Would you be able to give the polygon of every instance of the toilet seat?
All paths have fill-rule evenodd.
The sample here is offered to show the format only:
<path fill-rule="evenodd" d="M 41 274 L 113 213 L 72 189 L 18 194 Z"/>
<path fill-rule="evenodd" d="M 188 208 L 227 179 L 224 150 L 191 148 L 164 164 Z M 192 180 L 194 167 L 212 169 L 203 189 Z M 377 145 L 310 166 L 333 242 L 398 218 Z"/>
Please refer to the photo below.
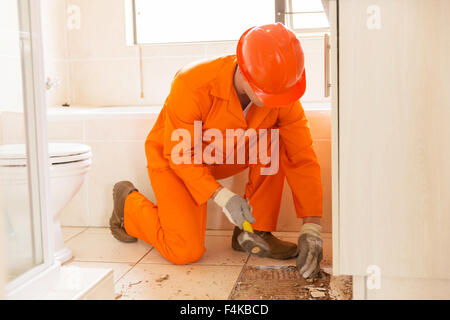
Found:
<path fill-rule="evenodd" d="M 56 165 L 83 161 L 92 158 L 91 147 L 83 144 L 68 143 L 49 143 L 48 148 L 49 157 L 52 166 Z M 9 144 L 7 145 L 0 145 L 0 167 L 23 167 L 27 166 L 27 161 L 25 144 Z"/>

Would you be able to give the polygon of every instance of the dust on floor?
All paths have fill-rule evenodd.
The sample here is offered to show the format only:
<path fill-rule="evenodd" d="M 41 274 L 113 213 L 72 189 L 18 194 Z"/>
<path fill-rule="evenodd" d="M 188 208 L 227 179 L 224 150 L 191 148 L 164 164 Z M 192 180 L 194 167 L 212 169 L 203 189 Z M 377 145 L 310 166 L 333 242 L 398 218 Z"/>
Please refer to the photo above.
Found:
<path fill-rule="evenodd" d="M 295 266 L 277 266 L 273 267 L 261 266 L 245 266 L 230 296 L 230 300 L 258 300 L 262 299 L 273 300 L 352 300 L 352 280 L 351 276 L 332 276 L 322 269 L 318 277 L 313 280 L 305 280 L 299 273 Z"/>

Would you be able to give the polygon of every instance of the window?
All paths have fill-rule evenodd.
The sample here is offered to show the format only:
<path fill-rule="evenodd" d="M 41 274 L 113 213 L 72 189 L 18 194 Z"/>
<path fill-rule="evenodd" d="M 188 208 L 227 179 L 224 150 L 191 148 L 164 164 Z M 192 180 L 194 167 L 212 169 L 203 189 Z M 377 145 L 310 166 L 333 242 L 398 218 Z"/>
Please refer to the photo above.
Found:
<path fill-rule="evenodd" d="M 308 33 L 327 32 L 329 29 L 329 24 L 321 0 L 286 0 L 286 25 L 298 33 Z"/>
<path fill-rule="evenodd" d="M 162 1 L 136 0 L 127 0 L 127 15 L 132 15 L 128 19 L 133 26 L 132 30 L 132 44 L 173 43 L 238 40 L 241 34 L 247 29 L 253 26 L 277 22 L 282 22 L 298 33 L 324 32 L 328 30 L 328 22 L 322 5 L 321 0 L 188 0 L 166 0 Z"/>
<path fill-rule="evenodd" d="M 265 24 L 274 22 L 274 9 L 273 0 L 174 0 L 155 1 L 141 0 L 135 0 L 136 42 L 140 44 L 145 43 L 190 42 L 212 41 L 235 40 L 239 38 L 243 31 L 255 25 Z"/>

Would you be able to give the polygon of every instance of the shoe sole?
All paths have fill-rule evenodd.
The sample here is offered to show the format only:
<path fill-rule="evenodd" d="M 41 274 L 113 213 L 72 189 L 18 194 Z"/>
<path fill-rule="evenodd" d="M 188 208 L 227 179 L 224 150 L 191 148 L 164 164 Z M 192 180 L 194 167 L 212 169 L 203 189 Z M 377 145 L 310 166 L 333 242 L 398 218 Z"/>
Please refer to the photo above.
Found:
<path fill-rule="evenodd" d="M 119 202 L 117 198 L 120 193 L 121 195 L 120 185 L 122 184 L 119 182 L 114 185 L 112 194 L 113 198 L 113 202 L 114 206 L 111 219 L 110 218 L 110 229 L 113 236 L 118 240 L 125 243 L 132 243 L 137 241 L 138 239 L 132 236 L 128 235 L 124 229 L 125 228 L 119 228 L 120 231 L 113 231 L 112 228 L 111 220 L 114 217 L 119 219 L 120 221 L 120 216 L 116 213 L 115 209 L 116 205 L 119 205 Z M 121 236 L 116 233 L 120 233 L 118 232 L 123 232 L 124 237 L 119 237 Z M 125 201 L 123 201 L 123 206 L 125 203 Z M 125 239 L 128 237 L 130 239 Z M 124 211 L 123 214 L 124 216 Z"/>
<path fill-rule="evenodd" d="M 113 237 L 122 242 L 127 243 L 132 243 L 137 241 L 138 239 L 129 235 L 125 232 L 125 230 L 120 229 L 116 229 L 116 231 L 113 231 L 113 227 L 110 218 L 110 230 Z M 122 231 L 124 235 L 123 239 L 118 233 L 121 233 L 119 232 Z M 128 238 L 128 239 L 126 238 L 127 236 Z M 118 231 L 119 230 L 121 231 Z"/>
<path fill-rule="evenodd" d="M 278 260 L 287 260 L 292 259 L 297 257 L 298 253 L 296 251 L 294 254 L 288 255 L 276 255 L 270 254 L 270 253 L 263 257 Z M 235 251 L 240 252 L 244 252 L 248 253 L 253 256 L 255 256 L 262 257 L 262 256 L 257 255 L 250 252 L 248 252 L 242 248 L 237 248 L 233 246 L 232 245 L 232 249 Z"/>
<path fill-rule="evenodd" d="M 269 258 L 277 260 L 286 260 L 295 258 L 298 255 L 297 248 L 290 254 L 283 254 L 275 255 L 270 253 L 270 250 L 265 256 L 257 255 L 259 254 L 254 254 L 250 251 L 246 251 L 239 243 L 236 243 L 232 241 L 232 248 L 234 251 L 241 252 L 245 252 L 250 254 L 251 255 L 265 258 Z"/>

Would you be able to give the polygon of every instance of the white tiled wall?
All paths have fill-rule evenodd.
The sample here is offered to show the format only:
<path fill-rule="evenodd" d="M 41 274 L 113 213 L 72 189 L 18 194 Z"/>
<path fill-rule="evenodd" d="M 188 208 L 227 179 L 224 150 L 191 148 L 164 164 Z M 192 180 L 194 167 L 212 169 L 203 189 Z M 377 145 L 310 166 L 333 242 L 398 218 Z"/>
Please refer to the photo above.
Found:
<path fill-rule="evenodd" d="M 0 110 L 13 110 L 17 111 L 22 110 L 22 80 L 19 35 L 18 36 L 19 24 L 17 10 L 17 3 L 13 1 L 0 1 L 0 39 L 3 39 L 0 42 Z"/>
<path fill-rule="evenodd" d="M 75 197 L 62 212 L 61 221 L 64 226 L 107 226 L 113 208 L 112 195 L 112 188 L 115 183 L 121 180 L 131 180 L 148 199 L 155 202 L 147 172 L 144 144 L 146 136 L 153 125 L 157 115 L 109 114 L 73 114 L 73 108 L 68 108 L 64 116 L 48 115 L 48 137 L 50 142 L 66 142 L 83 143 L 91 146 L 93 155 L 93 162 L 86 181 Z M 312 110 L 305 110 L 309 120 L 315 148 L 321 167 L 324 196 L 323 227 L 323 232 L 331 232 L 331 159 L 330 110 Z M 19 113 L 5 112 L 0 115 L 0 120 L 3 124 L 0 136 L 3 136 L 4 143 L 24 143 L 23 115 Z M 286 183 L 284 188 L 282 204 L 278 224 L 278 231 L 298 231 L 301 225 L 301 219 L 296 218 L 293 202 L 290 189 Z M 208 210 L 207 229 L 232 229 L 231 225 L 215 204 L 208 202 Z M 239 194 L 244 193 L 247 176 L 247 170 L 238 175 L 219 181 Z"/>
<path fill-rule="evenodd" d="M 145 139 L 155 120 L 156 116 L 143 118 L 139 116 L 121 119 L 117 116 L 110 115 L 104 119 L 87 117 L 73 119 L 49 118 L 48 136 L 51 142 L 81 142 L 91 146 L 93 154 L 93 163 L 86 182 L 76 196 L 62 212 L 62 224 L 66 226 L 107 226 L 113 205 L 112 198 L 112 187 L 118 180 L 131 180 L 141 192 L 149 199 L 155 203 L 155 200 L 147 173 L 144 145 Z M 331 152 L 330 129 L 330 110 L 306 110 L 309 119 L 315 147 L 321 167 L 324 193 L 324 213 L 323 220 L 324 232 L 331 232 Z M 298 231 L 301 225 L 301 220 L 296 218 L 290 189 L 286 183 L 284 191 L 282 205 L 278 223 L 278 231 Z M 208 203 L 207 229 L 232 229 L 231 225 L 214 203 Z M 245 171 L 239 175 L 220 181 L 226 186 L 243 195 L 247 178 L 247 172 Z"/>
<path fill-rule="evenodd" d="M 68 43 L 66 25 L 66 10 L 67 0 L 41 0 L 41 17 L 44 57 L 44 65 L 46 77 L 59 82 L 59 85 L 47 91 L 47 102 L 49 105 L 62 104 L 66 101 L 69 91 L 70 66 L 67 61 L 68 55 Z"/>
<path fill-rule="evenodd" d="M 119 117 L 108 117 L 104 119 L 92 118 L 78 118 L 71 120 L 53 119 L 50 115 L 49 119 L 48 134 L 50 142 L 72 142 L 83 143 L 91 146 L 93 156 L 92 165 L 87 178 L 81 189 L 75 197 L 62 212 L 61 221 L 64 226 L 107 226 L 112 210 L 112 185 L 121 180 L 128 180 L 133 181 L 139 190 L 151 200 L 155 201 L 150 187 L 147 173 L 144 146 L 145 139 L 156 118 L 139 118 L 119 119 Z"/>

